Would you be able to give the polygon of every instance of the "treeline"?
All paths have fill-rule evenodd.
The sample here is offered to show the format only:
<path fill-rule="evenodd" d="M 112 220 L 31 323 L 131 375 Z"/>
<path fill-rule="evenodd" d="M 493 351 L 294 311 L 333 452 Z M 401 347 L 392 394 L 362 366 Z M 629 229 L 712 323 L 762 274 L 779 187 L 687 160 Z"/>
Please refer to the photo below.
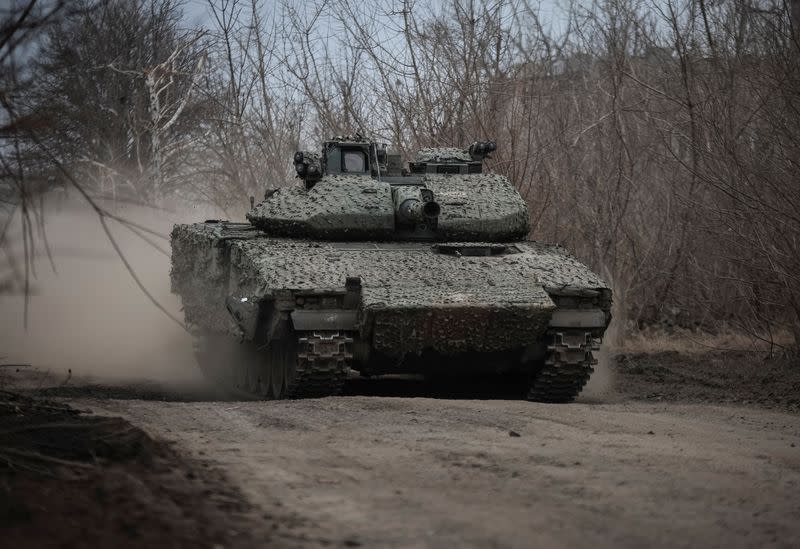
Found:
<path fill-rule="evenodd" d="M 416 148 L 492 138 L 500 143 L 490 168 L 509 176 L 529 202 L 533 220 L 532 238 L 563 243 L 612 282 L 621 334 L 657 323 L 710 331 L 735 330 L 771 341 L 800 340 L 800 1 L 768 0 L 586 0 L 560 6 L 543 18 L 536 2 L 508 0 L 445 0 L 435 3 L 396 0 L 388 4 L 337 0 L 274 3 L 255 0 L 209 0 L 204 20 L 192 29 L 180 3 L 170 0 L 85 0 L 76 3 L 36 2 L 28 20 L 16 25 L 24 5 L 9 17 L 0 51 L 4 82 L 3 177 L 18 189 L 49 176 L 62 181 L 52 162 L 58 162 L 93 193 L 148 202 L 206 201 L 237 216 L 250 195 L 260 195 L 265 187 L 291 183 L 290 156 L 295 149 L 315 147 L 324 136 L 362 130 L 409 156 Z M 11 52 L 14 36 L 26 38 L 26 47 Z"/>

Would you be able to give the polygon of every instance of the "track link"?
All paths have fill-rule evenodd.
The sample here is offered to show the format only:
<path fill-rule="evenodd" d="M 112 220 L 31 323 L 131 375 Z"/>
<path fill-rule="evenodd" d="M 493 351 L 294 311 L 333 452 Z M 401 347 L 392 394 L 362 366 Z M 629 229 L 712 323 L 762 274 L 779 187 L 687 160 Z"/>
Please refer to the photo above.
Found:
<path fill-rule="evenodd" d="M 589 379 L 598 361 L 593 357 L 593 352 L 599 349 L 598 341 L 594 339 L 590 332 L 563 330 L 549 332 L 548 335 L 551 339 L 545 361 L 541 368 L 534 374 L 527 398 L 532 401 L 556 403 L 564 403 L 573 401 L 581 391 Z"/>
<path fill-rule="evenodd" d="M 239 399 L 252 400 L 325 397 L 340 394 L 347 377 L 348 362 L 352 357 L 352 337 L 338 332 L 299 332 L 293 344 L 276 348 L 277 353 L 271 353 L 246 342 L 238 342 L 231 336 L 194 329 L 194 349 L 202 372 L 229 396 Z M 270 345 L 287 345 L 279 340 L 275 340 Z M 273 378 L 283 380 L 273 383 Z"/>
<path fill-rule="evenodd" d="M 287 383 L 285 398 L 310 398 L 339 395 L 347 378 L 348 366 L 346 362 L 352 358 L 351 350 L 353 339 L 338 332 L 315 332 L 302 335 L 298 339 L 298 347 L 297 364 L 294 378 Z"/>

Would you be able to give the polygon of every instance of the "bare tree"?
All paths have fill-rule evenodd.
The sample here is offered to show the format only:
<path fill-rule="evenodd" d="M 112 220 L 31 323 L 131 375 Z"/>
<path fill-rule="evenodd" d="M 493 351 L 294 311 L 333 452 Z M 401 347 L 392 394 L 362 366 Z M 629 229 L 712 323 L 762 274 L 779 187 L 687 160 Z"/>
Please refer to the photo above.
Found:
<path fill-rule="evenodd" d="M 173 0 L 117 0 L 107 3 L 81 2 L 78 13 L 48 31 L 40 57 L 37 84 L 30 95 L 28 110 L 39 113 L 49 130 L 46 143 L 66 161 L 77 176 L 93 181 L 98 192 L 121 193 L 147 201 L 159 200 L 170 191 L 170 180 L 183 176 L 181 147 L 195 127 L 191 116 L 202 110 L 203 98 L 196 91 L 196 80 L 204 58 L 200 33 L 178 29 L 181 13 Z"/>
<path fill-rule="evenodd" d="M 141 197 L 165 196 L 208 201 L 233 213 L 243 211 L 247 196 L 291 182 L 291 153 L 334 134 L 361 131 L 385 140 L 407 156 L 422 146 L 460 144 L 491 136 L 501 144 L 489 167 L 510 177 L 525 198 L 532 212 L 532 238 L 562 242 L 613 283 L 620 334 L 655 324 L 706 330 L 736 330 L 782 345 L 788 332 L 800 343 L 799 211 L 800 105 L 800 3 L 795 0 L 575 0 L 562 6 L 559 24 L 548 26 L 535 3 L 524 0 L 449 0 L 432 5 L 403 0 L 384 5 L 341 0 L 273 4 L 256 0 L 208 0 L 209 29 L 181 29 L 179 7 L 170 0 L 110 0 L 99 4 L 82 2 L 70 23 L 59 24 L 46 41 L 36 87 L 8 86 L 16 110 L 5 131 L 20 122 L 40 129 L 49 150 L 97 188 L 121 189 Z M 47 161 L 23 140 L 2 150 L 6 180 L 11 181 L 23 170 L 47 175 Z M 49 16 L 43 8 L 19 19 L 23 28 Z"/>

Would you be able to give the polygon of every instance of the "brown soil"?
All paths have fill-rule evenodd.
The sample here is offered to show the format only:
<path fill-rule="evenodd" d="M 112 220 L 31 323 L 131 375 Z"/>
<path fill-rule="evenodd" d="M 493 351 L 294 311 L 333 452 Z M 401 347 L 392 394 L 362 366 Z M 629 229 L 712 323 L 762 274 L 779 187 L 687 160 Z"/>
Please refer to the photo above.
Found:
<path fill-rule="evenodd" d="M 758 353 L 730 351 L 710 351 L 703 353 L 683 354 L 676 352 L 621 354 L 616 357 L 614 369 L 617 390 L 625 396 L 639 400 L 674 402 L 690 402 L 735 404 L 795 412 L 800 412 L 800 361 L 797 357 L 783 356 L 770 358 Z"/>
<path fill-rule="evenodd" d="M 231 543 L 237 546 L 262 546 L 267 535 L 252 530 L 251 521 L 246 518 L 251 508 L 219 472 L 203 462 L 182 457 L 167 443 L 154 441 L 143 431 L 120 418 L 87 416 L 60 404 L 20 396 L 14 393 L 0 392 L 0 527 L 4 547 L 139 547 L 143 546 L 206 547 Z"/>
<path fill-rule="evenodd" d="M 36 461 L 0 471 L 6 502 L 0 532 L 14 546 L 56 545 L 61 546 L 159 546 L 428 547 L 754 547 L 795 547 L 800 535 L 800 417 L 798 411 L 798 367 L 789 359 L 764 360 L 749 353 L 625 354 L 597 373 L 604 384 L 569 405 L 545 405 L 518 400 L 518 386 L 496 380 L 426 382 L 415 378 L 352 379 L 342 397 L 276 402 L 221 402 L 207 386 L 171 387 L 152 383 L 96 384 L 72 379 L 65 385 L 50 387 L 34 374 L 37 394 L 68 401 L 77 408 L 92 409 L 102 417 L 28 413 L 32 420 L 2 419 L 0 433 L 48 420 L 59 426 L 53 440 L 41 434 L 0 439 L 0 449 L 9 444 L 80 465 L 69 467 Z M 73 434 L 62 425 L 78 420 L 84 425 Z"/>

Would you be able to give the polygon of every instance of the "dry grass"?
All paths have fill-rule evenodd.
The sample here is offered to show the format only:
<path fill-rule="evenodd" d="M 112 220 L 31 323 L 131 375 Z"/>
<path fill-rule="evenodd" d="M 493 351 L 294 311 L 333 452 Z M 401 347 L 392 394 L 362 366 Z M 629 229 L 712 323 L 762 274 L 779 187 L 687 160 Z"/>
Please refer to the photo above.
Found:
<path fill-rule="evenodd" d="M 624 338 L 624 342 L 620 345 L 613 346 L 609 349 L 614 354 L 626 353 L 641 354 L 668 352 L 675 352 L 683 354 L 699 354 L 711 351 L 738 351 L 760 353 L 767 355 L 776 354 L 783 352 L 792 345 L 792 336 L 787 332 L 759 338 L 741 332 L 725 331 L 717 333 L 698 332 L 679 328 L 668 330 L 657 328 L 647 328 L 631 334 Z"/>

